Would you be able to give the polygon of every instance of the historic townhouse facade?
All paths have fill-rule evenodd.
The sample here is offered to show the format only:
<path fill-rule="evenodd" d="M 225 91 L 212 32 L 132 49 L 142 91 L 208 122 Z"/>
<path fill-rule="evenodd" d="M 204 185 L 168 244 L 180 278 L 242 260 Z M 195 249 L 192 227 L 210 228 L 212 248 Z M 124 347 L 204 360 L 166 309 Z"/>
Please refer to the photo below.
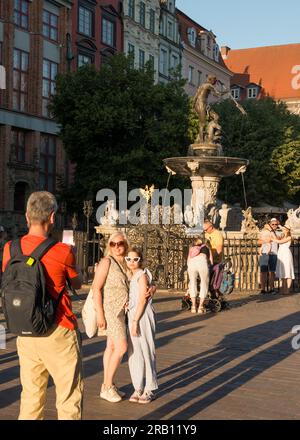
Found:
<path fill-rule="evenodd" d="M 182 63 L 182 47 L 180 37 L 178 20 L 176 14 L 176 7 L 175 0 L 160 0 L 161 9 L 160 20 L 160 26 L 159 31 L 160 35 L 159 50 L 159 81 L 163 83 L 170 81 L 172 77 L 174 69 L 177 69 Z"/>
<path fill-rule="evenodd" d="M 224 62 L 218 45 L 216 41 L 216 37 L 212 32 L 204 28 L 178 9 L 176 11 L 179 26 L 181 39 L 183 46 L 182 71 L 183 77 L 187 79 L 187 83 L 185 89 L 189 96 L 195 95 L 197 89 L 206 79 L 210 75 L 215 75 L 220 82 L 218 89 L 230 89 L 230 80 L 233 75 L 226 66 Z"/>
<path fill-rule="evenodd" d="M 155 81 L 158 81 L 159 47 L 159 27 L 160 7 L 159 0 L 123 0 L 124 24 L 124 54 L 133 54 L 134 60 L 134 66 L 137 68 L 143 68 L 146 62 L 150 61 L 153 65 L 155 72 Z"/>
<path fill-rule="evenodd" d="M 71 33 L 71 14 L 72 0 L 42 0 L 38 1 L 20 0 L 6 0 L 0 2 L 0 44 L 1 62 L 6 70 L 6 90 L 1 90 L 0 103 L 0 223 L 13 233 L 25 231 L 24 210 L 27 197 L 33 190 L 44 189 L 56 192 L 58 177 L 68 178 L 68 164 L 61 141 L 57 138 L 58 128 L 51 118 L 48 107 L 50 97 L 55 91 L 55 78 L 58 72 L 65 72 L 68 66 L 67 55 L 67 40 Z"/>
<path fill-rule="evenodd" d="M 73 58 L 72 65 L 72 71 L 85 64 L 90 63 L 94 64 L 98 69 L 108 57 L 117 53 L 123 52 L 123 29 L 122 18 L 123 2 L 119 0 L 112 0 L 108 1 L 102 0 L 73 0 L 72 15 L 72 54 Z"/>

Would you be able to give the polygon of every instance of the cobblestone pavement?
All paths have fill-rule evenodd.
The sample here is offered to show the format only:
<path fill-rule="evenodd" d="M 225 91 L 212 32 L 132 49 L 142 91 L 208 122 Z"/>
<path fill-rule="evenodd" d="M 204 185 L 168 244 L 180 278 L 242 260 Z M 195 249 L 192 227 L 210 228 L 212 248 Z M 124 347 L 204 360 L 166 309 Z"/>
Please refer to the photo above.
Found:
<path fill-rule="evenodd" d="M 217 314 L 193 315 L 181 309 L 180 295 L 168 292 L 158 292 L 156 296 L 154 305 L 157 312 L 157 361 L 160 389 L 156 400 L 147 406 L 129 403 L 127 399 L 117 404 L 111 404 L 102 400 L 98 397 L 102 376 L 102 356 L 105 344 L 105 338 L 83 339 L 85 386 L 84 419 L 114 419 L 178 420 L 207 419 L 300 419 L 299 385 L 300 381 L 300 351 L 294 351 L 291 346 L 293 326 L 300 325 L 300 293 L 289 296 L 267 296 L 233 293 L 229 298 L 231 309 Z M 7 348 L 0 351 L 0 419 L 16 419 L 18 414 L 20 389 L 18 360 L 16 354 L 15 337 L 7 334 Z M 118 373 L 117 380 L 118 386 L 129 396 L 132 390 L 126 357 Z M 50 381 L 46 409 L 46 419 L 56 419 L 54 386 Z M 74 299 L 73 303 L 75 311 L 79 318 L 85 295 L 82 291 L 80 297 Z M 0 324 L 3 324 L 3 315 L 0 315 Z M 79 329 L 83 330 L 81 320 Z"/>

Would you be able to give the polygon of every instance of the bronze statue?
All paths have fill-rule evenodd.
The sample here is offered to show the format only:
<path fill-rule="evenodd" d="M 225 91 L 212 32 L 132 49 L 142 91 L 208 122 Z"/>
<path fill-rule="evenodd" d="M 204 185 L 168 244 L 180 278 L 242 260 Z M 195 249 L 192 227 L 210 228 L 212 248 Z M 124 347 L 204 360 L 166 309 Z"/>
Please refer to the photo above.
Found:
<path fill-rule="evenodd" d="M 208 104 L 208 98 L 211 93 L 215 96 L 221 97 L 230 91 L 226 90 L 219 92 L 215 87 L 217 80 L 216 76 L 209 75 L 206 82 L 199 86 L 193 101 L 193 107 L 199 117 L 199 133 L 196 142 L 205 142 L 205 133 L 207 124 L 213 119 L 213 114 L 217 114 L 211 110 Z"/>
<path fill-rule="evenodd" d="M 219 143 L 221 140 L 221 127 L 219 123 L 219 115 L 215 112 L 211 110 L 210 112 L 211 120 L 208 124 L 207 127 L 207 141 L 210 143 Z"/>

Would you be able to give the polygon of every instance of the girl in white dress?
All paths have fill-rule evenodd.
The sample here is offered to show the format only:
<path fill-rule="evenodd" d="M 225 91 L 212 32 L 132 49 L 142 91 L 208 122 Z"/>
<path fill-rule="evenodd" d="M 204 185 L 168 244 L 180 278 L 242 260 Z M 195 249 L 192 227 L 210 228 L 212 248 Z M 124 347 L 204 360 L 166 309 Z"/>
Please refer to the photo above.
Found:
<path fill-rule="evenodd" d="M 283 226 L 284 237 L 282 239 L 278 239 L 272 238 L 272 241 L 278 242 L 279 246 L 277 258 L 276 273 L 276 278 L 280 279 L 282 284 L 281 291 L 282 294 L 289 294 L 292 282 L 295 278 L 293 257 L 290 248 L 292 241 L 291 233 L 289 227 Z"/>
<path fill-rule="evenodd" d="M 128 328 L 129 332 L 128 339 L 128 360 L 130 373 L 133 385 L 135 390 L 129 400 L 131 402 L 145 404 L 150 403 L 155 397 L 154 390 L 158 389 L 156 367 L 155 342 L 155 315 L 151 298 L 147 300 L 145 294 L 152 277 L 150 272 L 146 269 L 142 270 L 143 257 L 139 249 L 135 248 L 130 248 L 125 259 L 128 267 L 132 273 L 130 285 L 128 311 Z"/>

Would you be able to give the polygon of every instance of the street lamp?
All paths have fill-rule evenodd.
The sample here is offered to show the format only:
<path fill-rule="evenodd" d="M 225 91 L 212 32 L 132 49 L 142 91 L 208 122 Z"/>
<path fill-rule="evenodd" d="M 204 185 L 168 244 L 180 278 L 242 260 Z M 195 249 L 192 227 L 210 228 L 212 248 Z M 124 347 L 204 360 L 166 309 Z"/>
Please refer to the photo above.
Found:
<path fill-rule="evenodd" d="M 87 283 L 88 281 L 88 258 L 89 238 L 89 224 L 90 218 L 93 212 L 93 208 L 92 201 L 90 200 L 85 200 L 84 203 L 83 208 L 83 212 L 87 220 L 87 230 L 86 239 L 84 245 L 84 282 Z"/>

